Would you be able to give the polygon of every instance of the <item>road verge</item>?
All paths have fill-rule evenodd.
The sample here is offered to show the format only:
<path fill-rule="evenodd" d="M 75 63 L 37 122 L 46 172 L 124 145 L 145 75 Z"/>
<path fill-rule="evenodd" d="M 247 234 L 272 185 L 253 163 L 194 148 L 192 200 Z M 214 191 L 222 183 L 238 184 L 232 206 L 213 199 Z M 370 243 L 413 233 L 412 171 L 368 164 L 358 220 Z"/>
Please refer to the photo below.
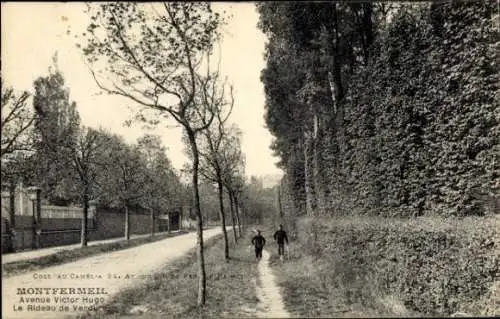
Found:
<path fill-rule="evenodd" d="M 250 238 L 241 238 L 237 244 L 230 242 L 230 254 L 231 258 L 227 263 L 224 259 L 224 251 L 222 234 L 205 241 L 205 256 L 207 279 L 207 294 L 205 307 L 201 308 L 196 307 L 197 283 L 196 253 L 194 248 L 189 251 L 187 255 L 169 264 L 155 273 L 151 274 L 150 278 L 138 286 L 122 291 L 96 312 L 86 314 L 80 318 L 120 318 L 124 316 L 138 315 L 155 318 L 165 316 L 169 318 L 220 317 L 229 317 L 236 318 L 253 316 L 258 302 L 255 289 L 255 279 L 258 275 L 257 263 L 254 259 L 253 251 L 249 247 Z"/>

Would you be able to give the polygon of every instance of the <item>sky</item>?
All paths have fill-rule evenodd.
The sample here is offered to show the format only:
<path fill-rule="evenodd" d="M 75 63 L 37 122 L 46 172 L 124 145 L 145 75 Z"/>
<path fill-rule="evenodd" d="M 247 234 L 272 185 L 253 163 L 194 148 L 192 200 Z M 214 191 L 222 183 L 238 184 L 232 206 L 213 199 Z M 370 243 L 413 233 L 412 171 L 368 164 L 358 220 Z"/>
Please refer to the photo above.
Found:
<path fill-rule="evenodd" d="M 81 2 L 72 3 L 68 2 L 32 2 L 1 2 L 1 49 L 2 77 L 7 85 L 12 86 L 18 91 L 25 90 L 33 92 L 33 81 L 40 76 L 46 76 L 52 63 L 52 58 L 57 50 L 58 66 L 64 77 L 70 92 L 70 99 L 76 102 L 83 125 L 94 127 L 104 127 L 113 132 L 122 135 L 130 144 L 145 133 L 159 134 L 167 149 L 167 153 L 175 168 L 181 169 L 187 158 L 184 154 L 181 139 L 181 129 L 165 124 L 158 127 L 153 131 L 143 131 L 138 123 L 129 128 L 123 125 L 125 121 L 133 117 L 135 104 L 125 98 L 101 94 L 85 63 L 80 51 L 75 45 L 75 39 L 66 33 L 69 27 L 73 32 L 84 31 L 90 18 L 83 12 L 85 5 Z M 248 2 L 232 3 L 213 3 L 214 10 L 224 10 L 232 16 L 225 28 L 223 41 L 221 45 L 221 70 L 235 86 L 235 106 L 229 121 L 237 124 L 243 132 L 242 148 L 246 158 L 246 172 L 248 176 L 282 175 L 282 171 L 274 166 L 278 160 L 269 148 L 273 137 L 265 127 L 264 116 L 264 107 L 265 101 L 263 85 L 260 81 L 260 72 L 266 66 L 263 55 L 266 37 L 257 27 L 258 17 L 254 4 Z"/>

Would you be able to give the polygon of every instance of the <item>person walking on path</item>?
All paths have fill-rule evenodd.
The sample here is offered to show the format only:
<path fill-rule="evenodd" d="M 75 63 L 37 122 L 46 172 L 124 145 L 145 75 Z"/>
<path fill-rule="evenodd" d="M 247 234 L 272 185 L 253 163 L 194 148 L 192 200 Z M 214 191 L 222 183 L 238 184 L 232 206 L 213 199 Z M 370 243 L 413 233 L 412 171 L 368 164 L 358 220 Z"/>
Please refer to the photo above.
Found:
<path fill-rule="evenodd" d="M 257 235 L 252 238 L 252 241 L 251 241 L 255 248 L 255 251 L 256 257 L 259 261 L 262 257 L 262 251 L 266 242 L 265 238 L 262 236 L 260 230 L 257 230 Z"/>
<path fill-rule="evenodd" d="M 276 231 L 274 235 L 274 238 L 278 245 L 278 254 L 281 260 L 283 259 L 284 252 L 284 248 L 285 242 L 288 246 L 288 240 L 286 232 L 283 230 L 283 226 L 280 224 L 279 226 L 279 230 Z"/>

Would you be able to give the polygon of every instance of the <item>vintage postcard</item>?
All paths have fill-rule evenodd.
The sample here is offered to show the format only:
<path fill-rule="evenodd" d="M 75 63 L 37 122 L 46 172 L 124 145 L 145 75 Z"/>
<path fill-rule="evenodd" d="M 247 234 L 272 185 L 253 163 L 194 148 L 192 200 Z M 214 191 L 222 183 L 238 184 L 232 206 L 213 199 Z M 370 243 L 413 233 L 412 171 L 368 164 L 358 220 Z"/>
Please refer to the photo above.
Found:
<path fill-rule="evenodd" d="M 500 34 L 499 1 L 170 2 L 1 2 L 1 182 L 2 318 L 199 318 L 410 317 L 500 316 L 500 115 L 498 58 Z"/>

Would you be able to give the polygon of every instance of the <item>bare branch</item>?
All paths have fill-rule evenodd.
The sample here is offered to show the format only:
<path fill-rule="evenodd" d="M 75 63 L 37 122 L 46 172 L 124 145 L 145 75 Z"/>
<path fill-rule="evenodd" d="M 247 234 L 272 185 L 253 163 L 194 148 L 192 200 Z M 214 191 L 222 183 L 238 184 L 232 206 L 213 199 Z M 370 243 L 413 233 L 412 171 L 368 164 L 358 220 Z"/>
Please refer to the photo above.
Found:
<path fill-rule="evenodd" d="M 4 155 L 12 153 L 17 150 L 20 150 L 20 147 L 13 147 L 17 140 L 24 131 L 29 128 L 34 121 L 35 118 L 33 116 L 26 125 L 20 127 L 16 133 L 10 139 L 5 147 L 2 147 L 0 157 L 3 157 Z"/>
<path fill-rule="evenodd" d="M 165 9 L 169 16 L 171 20 L 171 24 L 177 32 L 181 38 L 183 42 L 184 46 L 185 56 L 187 60 L 188 71 L 190 75 L 191 80 L 190 82 L 191 86 L 191 90 L 189 96 L 188 94 L 187 100 L 183 101 L 182 106 L 180 113 L 183 117 L 186 111 L 186 108 L 192 103 L 195 97 L 196 91 L 196 74 L 195 69 L 192 62 L 192 52 L 189 46 L 189 42 L 184 32 L 180 27 L 174 15 L 171 11 L 168 4 L 165 2 L 163 2 Z"/>
<path fill-rule="evenodd" d="M 113 82 L 114 89 L 110 89 L 103 85 L 97 78 L 94 71 L 89 68 L 94 80 L 100 89 L 110 94 L 118 95 L 126 97 L 132 100 L 141 105 L 154 109 L 166 112 L 170 114 L 175 120 L 184 125 L 186 125 L 186 121 L 182 119 L 180 115 L 171 107 L 166 107 L 161 105 L 157 103 L 149 103 L 140 99 L 133 95 L 129 93 L 114 83 Z"/>
<path fill-rule="evenodd" d="M 154 84 L 162 89 L 165 93 L 171 94 L 175 96 L 182 102 L 182 96 L 176 92 L 173 91 L 164 86 L 163 83 L 166 79 L 166 78 L 161 82 L 158 81 L 148 72 L 145 69 L 141 64 L 123 36 L 121 30 L 122 27 L 115 15 L 113 11 L 110 11 L 118 27 L 118 31 L 117 33 L 120 40 L 123 46 L 123 47 L 132 59 L 134 63 L 133 63 L 139 70 L 143 74 Z"/>
<path fill-rule="evenodd" d="M 35 118 L 33 113 L 26 108 L 26 102 L 30 95 L 27 91 L 23 92 L 20 97 L 15 97 L 13 88 L 5 88 L 2 80 L 1 112 L 2 110 L 1 125 L 1 135 L 2 139 L 1 143 L 0 158 L 4 158 L 4 155 L 13 153 L 20 150 L 25 149 L 25 145 L 20 140 L 21 137 L 28 128 L 32 126 Z"/>

